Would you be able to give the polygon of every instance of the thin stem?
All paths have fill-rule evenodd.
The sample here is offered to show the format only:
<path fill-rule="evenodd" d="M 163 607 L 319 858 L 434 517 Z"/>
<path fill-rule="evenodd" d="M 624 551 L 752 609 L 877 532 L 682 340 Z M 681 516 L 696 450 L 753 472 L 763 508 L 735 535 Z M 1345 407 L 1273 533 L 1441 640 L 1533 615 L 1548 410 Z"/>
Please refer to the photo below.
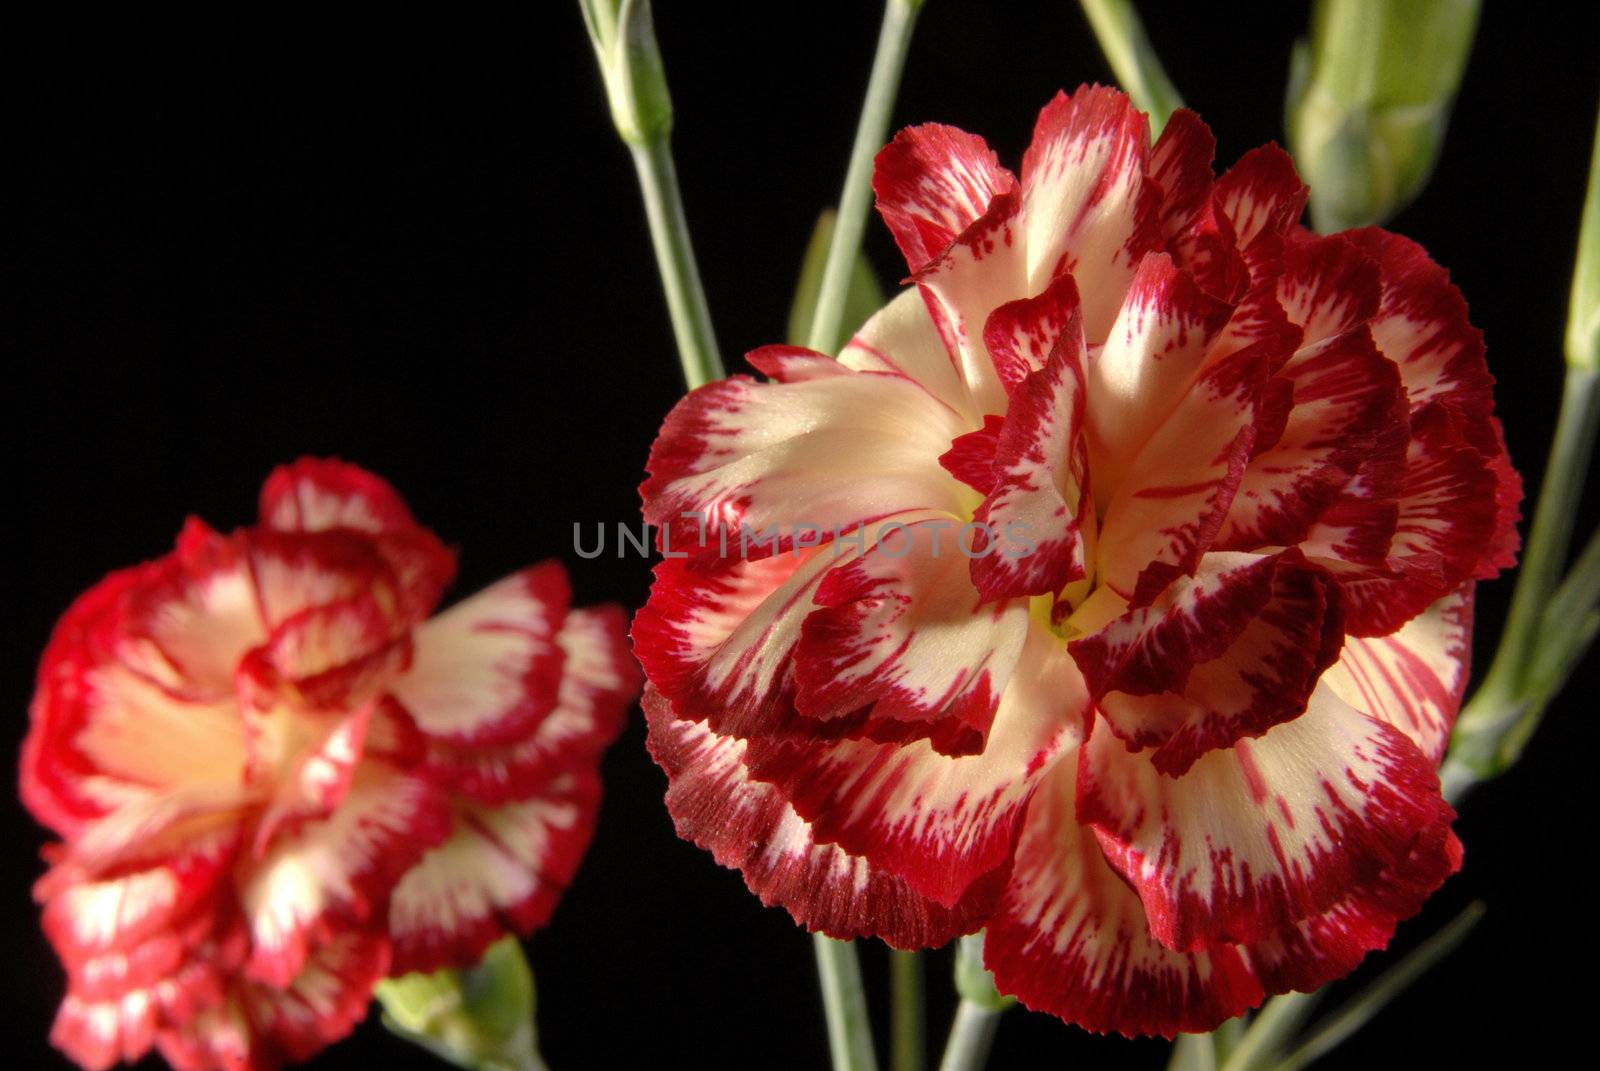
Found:
<path fill-rule="evenodd" d="M 660 135 L 629 145 L 645 204 L 658 269 L 663 284 L 685 381 L 691 390 L 725 376 L 689 234 L 667 136 Z"/>
<path fill-rule="evenodd" d="M 1083 10 L 1117 80 L 1138 108 L 1150 115 L 1152 136 L 1158 135 L 1173 112 L 1183 106 L 1183 101 L 1168 77 L 1146 35 L 1136 10 L 1130 0 L 1080 0 Z"/>
<path fill-rule="evenodd" d="M 1210 1036 L 1213 1042 L 1217 1060 L 1220 1065 L 1225 1063 L 1240 1043 L 1249 1025 L 1248 1017 L 1241 1016 L 1227 1020 L 1216 1029 Z"/>
<path fill-rule="evenodd" d="M 1600 372 L 1569 366 L 1551 450 L 1504 631 L 1485 680 L 1463 711 L 1452 738 L 1449 764 L 1464 766 L 1476 780 L 1492 777 L 1505 767 L 1502 745 L 1517 723 L 1531 712 L 1529 688 L 1540 644 L 1563 641 L 1542 628 L 1545 611 L 1557 586 L 1569 550 L 1576 509 L 1600 420 Z M 1445 775 L 1459 781 L 1465 773 L 1451 768 Z"/>
<path fill-rule="evenodd" d="M 940 1066 L 938 1071 L 979 1071 L 986 1063 L 1003 1010 L 988 1007 L 963 997 L 959 1005 Z"/>
<path fill-rule="evenodd" d="M 1184 1033 L 1175 1038 L 1167 1071 L 1217 1071 L 1218 1047 L 1212 1034 L 1198 1034 Z"/>
<path fill-rule="evenodd" d="M 853 943 L 837 941 L 820 933 L 812 935 L 827 1024 L 832 1065 L 835 1071 L 876 1071 L 877 1065 L 865 1003 L 863 985 L 857 953 Z"/>
<path fill-rule="evenodd" d="M 917 952 L 890 951 L 891 1013 L 891 1071 L 923 1071 L 926 1055 L 925 1029 L 924 972 L 923 959 Z"/>
<path fill-rule="evenodd" d="M 1596 529 L 1591 536 L 1574 564 L 1552 597 L 1544 615 L 1546 628 L 1560 627 L 1563 621 L 1569 623 L 1600 604 L 1600 529 Z"/>
<path fill-rule="evenodd" d="M 874 158 L 886 139 L 894 100 L 898 89 L 916 18 L 924 0 L 888 0 L 863 106 L 851 152 L 814 316 L 808 336 L 809 348 L 832 354 L 842 342 L 843 316 L 853 267 L 863 238 L 871 199 L 871 181 Z"/>
<path fill-rule="evenodd" d="M 1514 762 L 1541 715 L 1593 635 L 1589 607 L 1580 608 L 1579 622 L 1550 617 L 1551 602 L 1567 612 L 1572 588 L 1556 589 L 1568 556 L 1576 510 L 1600 422 L 1600 125 L 1598 121 L 1580 233 L 1565 343 L 1568 366 L 1556 430 L 1504 632 L 1485 680 L 1458 720 L 1443 773 L 1447 785 L 1464 794 L 1477 781 L 1495 776 Z M 1588 582 L 1588 553 L 1572 575 L 1580 596 Z"/>
<path fill-rule="evenodd" d="M 860 119 L 852 149 L 808 339 L 810 348 L 831 353 L 837 348 L 850 280 L 865 228 L 870 199 L 870 182 L 873 160 L 885 137 L 917 14 L 924 0 L 888 0 Z M 827 1019 L 833 1065 L 836 1071 L 864 1071 L 877 1067 L 855 946 L 816 934 L 814 946 Z"/>
<path fill-rule="evenodd" d="M 1444 958 L 1465 939 L 1483 916 L 1486 907 L 1480 902 L 1474 902 L 1441 930 L 1430 937 L 1342 1007 L 1324 1019 L 1311 1034 L 1282 1061 L 1275 1065 L 1275 1071 L 1290 1071 L 1307 1066 L 1329 1052 L 1358 1031 L 1401 992 Z"/>
<path fill-rule="evenodd" d="M 1263 1006 L 1224 1063 L 1221 1071 L 1247 1071 L 1266 1066 L 1287 1044 L 1320 1000 L 1320 993 L 1291 993 L 1275 997 Z"/>

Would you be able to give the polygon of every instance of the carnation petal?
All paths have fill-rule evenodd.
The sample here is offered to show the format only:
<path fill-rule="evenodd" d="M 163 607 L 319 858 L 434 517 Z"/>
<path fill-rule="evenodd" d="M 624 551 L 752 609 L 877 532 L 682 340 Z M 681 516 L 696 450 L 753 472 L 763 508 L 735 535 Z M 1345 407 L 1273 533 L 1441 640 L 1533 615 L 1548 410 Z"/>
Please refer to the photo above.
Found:
<path fill-rule="evenodd" d="M 250 557 L 238 539 L 228 539 L 191 516 L 179 538 L 176 553 L 153 565 L 128 595 L 124 619 L 115 626 L 125 631 L 116 647 L 123 660 L 179 697 L 203 700 L 231 696 L 234 685 L 234 670 L 242 653 L 265 640 L 267 632 Z M 137 650 L 146 642 L 149 650 Z"/>
<path fill-rule="evenodd" d="M 220 951 L 227 915 L 217 910 L 215 891 L 233 857 L 237 835 L 206 839 L 164 860 L 130 867 L 113 876 L 87 876 L 69 863 L 59 864 L 39 885 L 45 901 L 44 928 L 67 969 L 68 987 L 51 1032 L 52 1043 L 85 1068 L 103 1068 L 120 1060 L 135 1062 L 149 1050 L 159 1030 L 179 1027 L 224 999 L 223 967 L 236 962 L 243 949 L 234 941 L 229 952 Z"/>
<path fill-rule="evenodd" d="M 1082 737 L 1089 701 L 1078 671 L 1059 644 L 1036 627 L 1030 628 L 1023 654 L 1000 701 L 983 753 L 956 757 L 942 755 L 926 741 L 889 745 L 859 740 L 827 741 L 793 736 L 752 738 L 746 760 L 755 778 L 772 783 L 811 826 L 818 842 L 835 843 L 904 879 L 916 892 L 948 907 L 957 904 L 975 882 L 1008 862 L 1017 824 L 1038 779 Z"/>
<path fill-rule="evenodd" d="M 1253 279 L 1260 281 L 1269 274 L 1269 267 L 1275 267 L 1285 239 L 1290 236 L 1304 211 L 1310 192 L 1300 180 L 1289 154 L 1276 145 L 1269 144 L 1248 151 L 1226 172 L 1218 178 L 1213 188 L 1213 202 L 1230 224 L 1238 247 L 1243 254 Z"/>
<path fill-rule="evenodd" d="M 556 636 L 570 604 L 570 587 L 561 564 L 553 560 L 509 576 L 425 622 L 414 631 L 414 660 L 409 670 L 389 687 L 423 733 L 460 745 L 497 744 L 519 739 L 551 711 L 557 701 L 564 657 Z"/>
<path fill-rule="evenodd" d="M 905 257 L 913 275 L 941 255 L 960 234 L 986 213 L 995 197 L 1015 187 L 1015 177 L 998 163 L 996 155 L 980 137 L 937 123 L 904 128 L 875 158 L 873 184 L 878 209 Z"/>
<path fill-rule="evenodd" d="M 1346 704 L 1329 687 L 1318 687 L 1302 716 L 1278 725 L 1259 738 L 1205 754 L 1181 777 L 1167 777 L 1099 726 L 1079 754 L 1078 816 L 1092 827 L 1109 861 L 1141 895 L 1153 936 L 1177 951 L 1260 939 L 1330 908 L 1383 873 L 1395 883 L 1415 882 L 1431 893 L 1445 873 L 1413 861 L 1413 851 L 1454 817 L 1441 795 L 1434 767 L 1403 732 Z"/>
<path fill-rule="evenodd" d="M 811 828 L 772 785 L 753 779 L 744 763 L 745 741 L 713 733 L 705 724 L 677 718 L 664 698 L 650 688 L 644 698 L 651 754 L 668 775 L 667 806 L 680 836 L 711 852 L 720 865 L 740 870 L 749 888 L 768 906 L 781 906 L 804 928 L 843 940 L 875 936 L 902 950 L 939 946 L 980 926 L 993 905 L 995 883 L 978 883 L 952 908 L 916 894 L 907 883 L 834 844 L 818 844 Z"/>
<path fill-rule="evenodd" d="M 961 523 L 949 514 L 918 510 L 893 516 L 822 547 L 783 550 L 770 556 L 721 562 L 716 570 L 697 566 L 693 560 L 667 559 L 657 565 L 650 599 L 636 616 L 633 629 L 635 648 L 648 676 L 684 718 L 708 721 L 715 731 L 741 737 L 778 728 L 793 716 L 794 652 L 818 588 L 829 571 L 849 563 L 876 543 L 885 532 L 897 545 L 910 539 L 905 530 L 921 522 L 941 522 L 954 531 Z"/>
<path fill-rule="evenodd" d="M 1125 598 L 1133 598 L 1144 574 L 1152 569 L 1163 574 L 1163 588 L 1172 570 L 1189 573 L 1212 545 L 1232 501 L 1254 447 L 1266 382 L 1265 362 L 1249 347 L 1208 366 L 1140 450 L 1105 506 L 1099 541 L 1098 581 Z M 1097 500 L 1107 490 L 1095 482 Z"/>
<path fill-rule="evenodd" d="M 970 429 L 959 415 L 913 380 L 896 373 L 860 372 L 794 383 L 764 384 L 737 376 L 691 391 L 668 416 L 650 454 L 649 478 L 641 488 L 645 520 L 661 529 L 662 550 L 671 557 L 689 553 L 709 558 L 753 556 L 827 538 L 898 511 L 927 508 L 959 512 L 968 493 L 936 461 L 954 437 Z"/>
<path fill-rule="evenodd" d="M 87 1071 L 101 1071 L 119 1062 L 134 1063 L 145 1057 L 166 1031 L 181 1029 L 222 1001 L 225 981 L 210 963 L 167 955 L 175 948 L 173 941 L 146 943 L 141 952 L 157 952 L 159 957 L 132 964 L 120 993 L 103 995 L 79 992 L 70 988 L 58 1009 L 50 1034 L 50 1043 Z"/>
<path fill-rule="evenodd" d="M 1216 545 L 1243 550 L 1274 546 L 1294 546 L 1306 539 L 1314 523 L 1324 519 L 1343 496 L 1353 476 L 1379 454 L 1388 454 L 1391 465 L 1399 466 L 1399 443 L 1389 431 L 1404 393 L 1394 365 L 1378 352 L 1366 330 L 1358 328 L 1298 351 L 1277 374 L 1290 385 L 1292 395 L 1283 430 L 1266 450 L 1256 450 L 1245 470 Z"/>
<path fill-rule="evenodd" d="M 306 457 L 276 469 L 265 482 L 260 497 L 260 516 L 263 527 L 288 533 L 313 533 L 351 530 L 363 533 L 390 567 L 405 598 L 405 609 L 415 621 L 425 617 L 455 573 L 455 557 L 431 533 L 417 525 L 404 501 L 385 480 L 354 465 L 336 460 Z"/>
<path fill-rule="evenodd" d="M 794 653 L 795 705 L 801 714 L 830 723 L 847 724 L 856 714 L 865 724 L 849 733 L 875 739 L 910 739 L 925 736 L 941 751 L 960 754 L 980 749 L 1029 629 L 1027 603 L 1016 601 L 984 608 L 968 580 L 973 561 L 966 534 L 952 518 L 922 519 L 882 533 L 866 552 L 834 567 L 820 581 L 812 600 L 816 607 L 805 617 Z"/>
<path fill-rule="evenodd" d="M 1151 152 L 1149 179 L 1161 189 L 1160 226 L 1165 245 L 1180 267 L 1191 274 L 1207 292 L 1228 301 L 1236 299 L 1249 285 L 1248 266 L 1238 250 L 1232 223 L 1214 203 L 1212 163 L 1217 145 L 1211 131 L 1195 112 L 1180 108 L 1170 116 Z"/>
<path fill-rule="evenodd" d="M 576 763 L 594 762 L 623 726 L 627 710 L 638 692 L 640 673 L 627 645 L 625 615 L 615 606 L 570 611 L 556 638 L 565 655 L 557 704 L 525 738 L 493 746 L 461 746 L 432 736 L 424 742 L 423 770 L 450 789 L 480 802 L 495 804 L 527 797 L 540 787 L 544 779 Z"/>
<path fill-rule="evenodd" d="M 657 565 L 649 602 L 636 614 L 632 632 L 636 650 L 648 677 L 685 718 L 708 721 L 714 730 L 740 736 L 781 725 L 793 690 L 792 652 L 821 576 L 839 561 L 834 552 L 856 553 L 844 546 L 836 545 L 734 562 L 715 572 L 690 570 L 682 561 L 668 559 Z"/>
<path fill-rule="evenodd" d="M 1474 585 L 1469 582 L 1456 592 L 1441 599 L 1393 633 L 1381 636 L 1347 638 L 1340 658 L 1323 679 L 1349 705 L 1384 720 L 1406 734 L 1436 766 L 1443 759 L 1449 735 L 1464 694 L 1470 667 Z"/>
<path fill-rule="evenodd" d="M 394 973 L 472 966 L 490 945 L 509 930 L 525 936 L 546 922 L 573 877 L 593 834 L 600 794 L 599 776 L 590 768 L 580 768 L 551 777 L 530 797 L 493 807 L 463 799 L 456 801 L 452 833 L 407 870 L 395 887 L 388 906 L 388 931 L 394 943 Z"/>
<path fill-rule="evenodd" d="M 1486 559 L 1504 550 L 1505 503 L 1500 493 L 1501 475 L 1466 438 L 1463 418 L 1449 406 L 1435 400 L 1411 416 L 1411 432 L 1395 502 L 1393 536 L 1378 563 L 1340 560 L 1338 547 L 1328 548 L 1339 529 L 1316 526 L 1307 541 L 1306 553 L 1325 558 L 1344 588 L 1348 607 L 1347 628 L 1352 635 L 1372 636 L 1389 634 L 1479 573 Z M 1354 482 L 1363 481 L 1368 470 L 1362 469 Z"/>
<path fill-rule="evenodd" d="M 1088 456 L 1082 436 L 1086 393 L 1082 363 L 1084 354 L 1080 318 L 1074 313 L 1063 325 L 1044 366 L 1024 379 L 1013 393 L 1011 407 L 998 436 L 993 464 L 994 485 L 974 516 L 987 540 L 982 554 L 971 562 L 971 576 L 984 600 L 1055 593 L 1086 574 L 1086 538 L 1082 528 L 1094 524 L 1088 486 Z"/>
<path fill-rule="evenodd" d="M 402 498 L 386 480 L 354 465 L 334 459 L 305 457 L 272 470 L 260 492 L 259 511 L 262 523 L 278 530 L 309 532 L 340 528 L 349 528 L 374 533 L 414 527 L 416 522 Z"/>
<path fill-rule="evenodd" d="M 374 986 L 389 972 L 389 948 L 380 935 L 351 931 L 322 943 L 293 980 L 282 986 L 268 986 L 236 980 L 225 1003 L 206 1010 L 178 1028 L 162 1030 L 156 1039 L 162 1054 L 177 1071 L 274 1071 L 286 1064 L 306 1061 L 326 1046 L 347 1036 L 366 1016 Z"/>
<path fill-rule="evenodd" d="M 330 936 L 380 917 L 395 883 L 427 849 L 449 833 L 449 812 L 444 797 L 425 780 L 365 763 L 338 808 L 330 814 L 279 834 L 240 881 L 239 897 L 253 939 L 249 976 L 270 985 L 287 986 L 300 972 L 313 950 Z"/>
<path fill-rule="evenodd" d="M 1092 634 L 1073 641 L 1070 648 L 1109 727 L 1135 751 L 1154 746 L 1150 761 L 1164 775 L 1182 775 L 1204 752 L 1262 734 L 1275 725 L 1300 715 L 1319 677 L 1338 655 L 1342 634 L 1337 585 L 1325 571 L 1307 563 L 1295 550 L 1269 555 L 1217 552 L 1204 555 L 1193 577 L 1179 577 L 1150 604 L 1136 606 Z"/>
<path fill-rule="evenodd" d="M 1102 349 L 1087 362 L 1087 430 L 1091 468 L 1102 503 L 1110 498 L 1142 449 L 1194 385 L 1213 344 L 1230 318 L 1233 308 L 1209 296 L 1164 253 L 1147 255 L 1141 262 Z"/>
<path fill-rule="evenodd" d="M 1521 483 L 1507 456 L 1500 424 L 1493 414 L 1493 378 L 1487 370 L 1481 333 L 1469 323 L 1466 303 L 1445 272 L 1415 241 L 1373 228 L 1348 233 L 1347 238 L 1379 263 L 1382 301 L 1370 327 L 1378 348 L 1399 367 L 1413 414 L 1434 402 L 1443 404 L 1459 417 L 1461 434 L 1483 458 L 1496 477 L 1497 518 L 1493 535 L 1473 576 L 1485 580 L 1515 563 Z"/>
<path fill-rule="evenodd" d="M 973 409 L 980 414 L 1001 413 L 1005 408 L 1005 393 L 983 335 L 993 311 L 1033 289 L 1043 290 L 1045 281 L 1037 288 L 1030 287 L 1025 274 L 1021 196 L 1014 190 L 997 195 L 986 214 L 969 226 L 945 251 L 913 276 L 924 298 L 928 312 L 971 397 Z"/>
<path fill-rule="evenodd" d="M 1062 274 L 1054 279 L 1039 295 L 1006 303 L 991 313 L 984 327 L 984 340 L 1007 393 L 1012 394 L 1028 377 L 1044 368 L 1053 351 L 1062 340 L 1077 351 L 1079 365 L 1083 362 L 1084 343 L 1082 337 L 1081 309 L 1075 282 L 1070 274 Z"/>
<path fill-rule="evenodd" d="M 1226 944 L 1192 954 L 1172 950 L 1151 937 L 1139 897 L 1106 860 L 1089 827 L 1079 825 L 1074 814 L 1075 773 L 1066 762 L 1037 791 L 1022 827 L 1011 877 L 986 931 L 985 962 L 1001 992 L 1016 996 L 1024 1004 L 1094 1031 L 1134 1035 L 1205 1031 L 1257 1004 L 1265 994 L 1240 949 Z"/>
<path fill-rule="evenodd" d="M 1303 330 L 1303 344 L 1309 346 L 1369 323 L 1378 310 L 1380 296 L 1379 267 L 1375 261 L 1342 235 L 1303 237 L 1286 248 L 1277 285 L 1277 295 L 1290 320 Z"/>
<path fill-rule="evenodd" d="M 1145 178 L 1151 152 L 1147 119 L 1122 93 L 1100 86 L 1084 86 L 1069 97 L 1061 92 L 1040 113 L 1022 167 L 1023 212 L 1025 221 L 1027 284 L 1011 293 L 1038 294 L 1057 274 L 1073 273 L 1082 299 L 1086 336 L 1092 344 L 1106 338 L 1130 282 L 1143 256 L 1160 247 L 1160 189 Z"/>
<path fill-rule="evenodd" d="M 839 356 L 838 364 L 858 371 L 888 373 L 912 380 L 935 399 L 955 412 L 967 423 L 979 423 L 982 418 L 960 373 L 959 367 L 940 334 L 924 296 L 918 288 L 913 287 L 902 291 L 868 320 L 846 344 Z"/>
<path fill-rule="evenodd" d="M 59 866 L 41 881 L 39 891 L 44 903 L 42 921 L 44 932 L 70 972 L 90 957 L 134 946 L 152 937 L 178 930 L 183 919 L 206 903 L 233 858 L 238 836 L 208 838 L 167 859 L 110 875 L 92 876 Z"/>

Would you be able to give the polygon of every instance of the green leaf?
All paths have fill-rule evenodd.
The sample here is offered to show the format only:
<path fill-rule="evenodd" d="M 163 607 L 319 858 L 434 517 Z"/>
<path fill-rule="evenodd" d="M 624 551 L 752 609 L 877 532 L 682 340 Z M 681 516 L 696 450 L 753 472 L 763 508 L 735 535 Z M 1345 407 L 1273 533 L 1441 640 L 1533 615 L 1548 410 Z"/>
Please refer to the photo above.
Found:
<path fill-rule="evenodd" d="M 1565 346 L 1567 359 L 1572 366 L 1600 372 L 1600 122 L 1597 122 L 1594 147 L 1580 231 L 1579 246 L 1572 286 Z"/>
<path fill-rule="evenodd" d="M 799 279 L 789 313 L 786 336 L 792 345 L 805 345 L 811 328 L 837 213 L 832 209 L 826 209 L 819 216 L 803 257 Z M 847 338 L 885 303 L 885 296 L 863 252 L 858 252 L 846 294 L 843 321 L 848 331 Z"/>

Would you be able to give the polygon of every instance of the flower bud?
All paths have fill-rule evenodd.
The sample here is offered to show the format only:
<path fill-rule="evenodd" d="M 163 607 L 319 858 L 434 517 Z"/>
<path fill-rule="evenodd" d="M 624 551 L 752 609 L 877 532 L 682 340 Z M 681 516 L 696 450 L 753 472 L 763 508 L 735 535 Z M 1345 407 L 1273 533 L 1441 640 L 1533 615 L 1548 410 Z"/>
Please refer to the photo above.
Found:
<path fill-rule="evenodd" d="M 413 973 L 385 980 L 377 986 L 376 995 L 384 1007 L 384 1023 L 390 1030 L 460 1067 L 483 1071 L 543 1071 L 545 1065 L 538 1055 L 534 1023 L 534 981 L 519 942 L 509 936 L 491 946 L 478 966 L 466 971 L 444 970 L 431 973 Z"/>
<path fill-rule="evenodd" d="M 630 144 L 640 144 L 669 135 L 672 123 L 672 106 L 666 82 L 649 0 L 581 0 L 580 5 L 604 80 L 614 124 L 623 140 Z"/>
<path fill-rule="evenodd" d="M 1286 112 L 1288 136 L 1297 167 L 1310 184 L 1312 220 L 1321 233 L 1384 222 L 1408 204 L 1424 187 L 1437 161 L 1453 99 L 1459 85 L 1478 18 L 1479 0 L 1319 0 L 1314 9 L 1311 39 L 1298 41 L 1292 61 Z"/>

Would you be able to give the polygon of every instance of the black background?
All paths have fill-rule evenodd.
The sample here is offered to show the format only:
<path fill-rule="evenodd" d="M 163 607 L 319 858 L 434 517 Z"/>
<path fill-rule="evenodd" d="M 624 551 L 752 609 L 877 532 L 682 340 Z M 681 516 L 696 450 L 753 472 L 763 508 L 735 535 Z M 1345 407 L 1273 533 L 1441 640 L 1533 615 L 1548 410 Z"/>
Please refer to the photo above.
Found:
<path fill-rule="evenodd" d="M 643 559 L 579 561 L 570 552 L 573 524 L 634 519 L 646 448 L 682 386 L 631 170 L 612 132 L 576 6 L 540 3 L 531 23 L 482 15 L 340 27 L 277 13 L 256 25 L 87 23 L 10 38 L 7 184 L 20 183 L 3 216 L 14 314 L 5 356 L 5 528 L 18 541 L 3 572 L 5 749 L 13 756 L 23 734 L 34 663 L 56 614 L 109 569 L 164 552 L 189 511 L 223 527 L 250 522 L 258 483 L 274 464 L 304 453 L 335 454 L 371 467 L 397 484 L 420 518 L 462 549 L 461 595 L 542 556 L 566 556 L 580 602 L 642 602 L 649 574 Z M 808 940 L 781 911 L 763 909 L 734 875 L 673 835 L 637 714 L 604 763 L 608 795 L 594 848 L 551 925 L 532 941 L 544 1052 L 558 1069 L 643 1064 L 820 1068 L 827 1058 Z M 836 198 L 877 31 L 876 4 L 659 4 L 656 17 L 677 107 L 676 160 L 724 354 L 780 340 L 800 254 L 817 211 Z M 1597 98 L 1597 12 L 1541 19 L 1489 4 L 1439 171 L 1422 200 L 1393 223 L 1451 268 L 1487 338 L 1513 458 L 1534 482 L 1557 405 L 1568 279 Z M 1589 1030 L 1596 942 L 1583 874 L 1593 853 L 1593 771 L 1600 743 L 1582 679 L 1552 711 L 1520 767 L 1467 802 L 1459 824 L 1467 866 L 1395 940 L 1403 951 L 1479 897 L 1490 913 L 1468 945 L 1329 1061 L 1473 1063 L 1485 1034 Z M 1039 108 L 1056 89 L 1110 76 L 1075 5 L 930 0 L 913 46 L 895 124 L 940 119 L 984 134 L 1015 166 Z M 1145 5 L 1152 35 L 1176 83 L 1217 132 L 1223 164 L 1279 133 L 1289 44 L 1306 26 L 1305 5 Z M 8 803 L 4 877 L 6 1050 L 18 1066 L 60 1066 L 44 1040 L 62 982 L 28 899 L 43 833 Z M 1015 1010 L 1002 1027 L 992 1066 L 1161 1066 L 1165 1045 L 1097 1037 Z M 432 1066 L 370 1021 L 318 1066 Z M 951 1003 L 947 952 L 930 960 L 931 1030 L 942 1037 Z M 1478 654 L 1485 657 L 1509 593 L 1504 581 L 1481 590 Z M 888 235 L 874 219 L 867 250 L 886 283 L 902 272 Z M 878 1014 L 886 981 L 881 948 L 864 949 Z M 1362 967 L 1357 983 L 1393 958 L 1381 954 Z"/>

